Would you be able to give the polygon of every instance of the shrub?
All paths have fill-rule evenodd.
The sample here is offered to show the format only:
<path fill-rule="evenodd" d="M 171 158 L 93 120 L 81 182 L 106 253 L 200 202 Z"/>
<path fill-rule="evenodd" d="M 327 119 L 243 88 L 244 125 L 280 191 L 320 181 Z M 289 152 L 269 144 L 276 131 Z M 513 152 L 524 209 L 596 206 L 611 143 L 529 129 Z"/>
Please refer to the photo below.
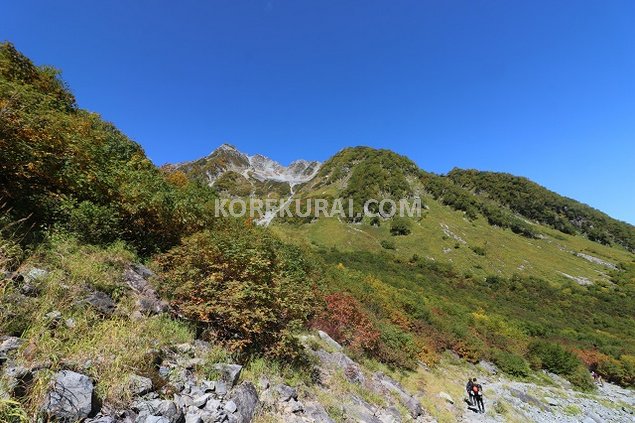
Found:
<path fill-rule="evenodd" d="M 409 221 L 404 218 L 396 218 L 392 220 L 390 231 L 393 236 L 403 236 L 407 235 L 411 233 L 411 226 Z"/>
<path fill-rule="evenodd" d="M 306 322 L 312 311 L 314 302 L 311 265 L 299 249 L 283 243 L 266 230 L 239 222 L 229 221 L 223 227 L 213 231 L 204 231 L 184 239 L 180 245 L 158 257 L 156 263 L 160 268 L 164 279 L 160 284 L 160 292 L 170 300 L 177 313 L 197 323 L 207 337 L 223 342 L 233 351 L 243 354 L 260 353 L 273 358 L 297 358 L 298 347 L 292 332 Z"/>
<path fill-rule="evenodd" d="M 530 370 L 528 364 L 522 357 L 512 353 L 501 351 L 499 351 L 494 354 L 493 359 L 495 364 L 504 372 L 513 376 L 520 377 L 528 377 Z"/>
<path fill-rule="evenodd" d="M 621 362 L 612 357 L 607 357 L 607 358 L 599 362 L 596 371 L 606 379 L 610 382 L 618 383 L 622 384 L 626 376 L 626 372 Z"/>
<path fill-rule="evenodd" d="M 68 229 L 78 235 L 83 241 L 96 244 L 102 244 L 111 242 L 117 239 L 120 234 L 120 221 L 117 211 L 108 206 L 104 206 L 95 204 L 89 201 L 84 201 L 75 207 L 70 206 L 69 209 Z"/>
<path fill-rule="evenodd" d="M 529 348 L 529 354 L 540 360 L 542 368 L 557 374 L 566 375 L 571 375 L 582 362 L 572 353 L 568 351 L 563 347 L 561 345 L 545 341 L 534 341 Z"/>
<path fill-rule="evenodd" d="M 470 249 L 476 254 L 481 256 L 485 256 L 486 254 L 486 250 L 484 247 L 480 246 L 471 246 Z M 456 245 L 455 248 L 457 248 Z"/>
<path fill-rule="evenodd" d="M 405 332 L 393 325 L 389 324 L 381 325 L 380 343 L 378 341 L 374 355 L 382 362 L 393 366 L 414 369 L 416 366 L 418 350 L 411 335 Z"/>
<path fill-rule="evenodd" d="M 382 247 L 382 248 L 390 250 L 394 250 L 396 249 L 396 245 L 394 241 L 390 240 L 381 240 L 380 244 Z"/>
<path fill-rule="evenodd" d="M 575 386 L 584 391 L 590 391 L 595 389 L 595 385 L 593 380 L 588 369 L 583 365 L 579 365 L 571 374 L 567 375 L 567 379 Z"/>
<path fill-rule="evenodd" d="M 360 303 L 352 296 L 346 293 L 336 292 L 325 297 L 326 307 L 316 317 L 312 322 L 312 326 L 323 330 L 343 345 L 349 346 L 352 350 L 371 352 L 375 349 L 380 336 L 380 333 L 372 322 Z"/>

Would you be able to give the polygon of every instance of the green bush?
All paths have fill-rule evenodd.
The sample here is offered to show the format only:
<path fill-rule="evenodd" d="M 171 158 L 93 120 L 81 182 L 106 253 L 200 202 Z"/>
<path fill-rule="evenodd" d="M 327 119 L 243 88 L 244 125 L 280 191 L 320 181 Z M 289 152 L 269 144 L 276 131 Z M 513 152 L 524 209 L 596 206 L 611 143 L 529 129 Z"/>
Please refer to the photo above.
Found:
<path fill-rule="evenodd" d="M 404 218 L 397 217 L 392 220 L 391 224 L 390 233 L 394 236 L 403 236 L 407 235 L 411 233 L 411 225 L 409 221 Z"/>
<path fill-rule="evenodd" d="M 588 369 L 583 365 L 579 365 L 572 373 L 567 375 L 566 378 L 575 386 L 580 389 L 584 391 L 590 391 L 595 389 L 595 385 L 590 373 Z"/>
<path fill-rule="evenodd" d="M 300 349 L 291 333 L 306 322 L 313 309 L 314 300 L 312 267 L 304 254 L 297 248 L 283 243 L 266 230 L 239 222 L 228 221 L 214 231 L 204 231 L 184 239 L 180 245 L 161 255 L 156 260 L 163 277 L 160 290 L 180 315 L 197 323 L 207 337 L 224 343 L 233 351 L 246 354 L 261 353 L 271 357 L 296 358 Z"/>
<path fill-rule="evenodd" d="M 478 246 L 471 246 L 470 249 L 476 254 L 481 256 L 485 256 L 486 254 L 486 250 L 484 247 Z M 456 245 L 455 248 L 457 248 Z"/>
<path fill-rule="evenodd" d="M 535 357 L 540 361 L 542 368 L 551 372 L 562 375 L 571 375 L 581 363 L 579 359 L 572 353 L 566 350 L 565 348 L 558 344 L 545 341 L 534 341 L 529 348 L 529 355 Z"/>
<path fill-rule="evenodd" d="M 416 368 L 417 356 L 417 349 L 412 336 L 391 324 L 382 324 L 380 327 L 380 339 L 374 354 L 379 360 L 385 363 L 396 367 L 412 369 Z"/>
<path fill-rule="evenodd" d="M 108 243 L 117 239 L 121 235 L 120 219 L 117 211 L 109 206 L 95 204 L 89 201 L 84 201 L 75 207 L 67 206 L 69 210 L 69 217 L 67 226 L 70 231 L 77 234 L 82 240 L 89 243 L 100 244 Z"/>
<path fill-rule="evenodd" d="M 528 364 L 524 358 L 515 354 L 503 351 L 499 351 L 494 354 L 493 359 L 494 363 L 504 372 L 513 376 L 520 377 L 526 377 L 530 374 L 530 369 Z"/>
<path fill-rule="evenodd" d="M 396 245 L 394 241 L 392 240 L 382 240 L 381 239 L 380 244 L 382 247 L 382 248 L 390 250 L 394 250 L 396 249 Z"/>

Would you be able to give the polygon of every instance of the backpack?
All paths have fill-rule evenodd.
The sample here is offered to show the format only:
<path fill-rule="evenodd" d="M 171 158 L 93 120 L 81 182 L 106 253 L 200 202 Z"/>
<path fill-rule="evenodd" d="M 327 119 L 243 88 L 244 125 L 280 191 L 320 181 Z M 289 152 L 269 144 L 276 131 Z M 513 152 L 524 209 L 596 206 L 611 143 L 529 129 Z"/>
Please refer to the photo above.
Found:
<path fill-rule="evenodd" d="M 473 385 L 472 388 L 472 390 L 475 394 L 479 392 L 479 389 L 477 385 Z"/>

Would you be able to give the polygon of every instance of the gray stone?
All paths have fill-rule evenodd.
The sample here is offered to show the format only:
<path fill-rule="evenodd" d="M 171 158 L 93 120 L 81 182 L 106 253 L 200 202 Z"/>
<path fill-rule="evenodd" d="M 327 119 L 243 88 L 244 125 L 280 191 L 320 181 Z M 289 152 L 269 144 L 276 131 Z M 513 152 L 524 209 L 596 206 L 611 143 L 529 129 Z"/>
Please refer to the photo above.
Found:
<path fill-rule="evenodd" d="M 26 279 L 20 287 L 20 293 L 25 296 L 32 297 L 36 297 L 40 294 L 41 290 L 37 280 L 30 280 L 26 281 Z"/>
<path fill-rule="evenodd" d="M 322 349 L 320 349 L 314 353 L 324 366 L 342 370 L 347 380 L 353 383 L 364 384 L 365 378 L 360 366 L 347 356 L 340 352 L 330 353 Z"/>
<path fill-rule="evenodd" d="M 116 308 L 116 303 L 111 299 L 109 295 L 103 292 L 99 291 L 94 291 L 85 299 L 86 303 L 90 304 L 97 312 L 105 316 L 109 316 L 113 314 Z"/>
<path fill-rule="evenodd" d="M 204 407 L 211 396 L 211 394 L 204 394 L 193 399 L 192 401 L 192 405 L 199 408 L 203 408 Z"/>
<path fill-rule="evenodd" d="M 200 413 L 193 413 L 191 414 L 189 413 L 185 415 L 185 423 L 202 423 L 202 419 L 201 418 Z"/>
<path fill-rule="evenodd" d="M 168 304 L 160 299 L 156 292 L 146 278 L 154 275 L 150 270 L 141 265 L 133 264 L 124 270 L 124 280 L 129 287 L 134 291 L 137 297 L 136 305 L 141 313 L 149 315 L 162 313 L 168 310 Z"/>
<path fill-rule="evenodd" d="M 216 381 L 215 384 L 215 393 L 220 396 L 224 396 L 228 391 L 228 388 L 226 383 L 222 381 Z"/>
<path fill-rule="evenodd" d="M 303 414 L 311 421 L 315 423 L 335 423 L 329 416 L 328 414 L 321 404 L 317 403 L 313 403 L 305 405 Z"/>
<path fill-rule="evenodd" d="M 385 390 L 397 395 L 403 404 L 408 410 L 414 419 L 423 414 L 423 410 L 418 400 L 407 393 L 399 383 L 381 372 L 378 372 L 373 375 L 373 381 Z"/>
<path fill-rule="evenodd" d="M 231 400 L 225 404 L 224 409 L 230 413 L 233 413 L 237 411 L 237 406 L 235 402 Z"/>
<path fill-rule="evenodd" d="M 62 315 L 60 311 L 55 310 L 45 314 L 45 316 L 44 317 L 49 327 L 53 328 L 57 327 L 62 319 Z"/>
<path fill-rule="evenodd" d="M 22 345 L 23 341 L 21 338 L 17 337 L 9 336 L 10 337 L 6 337 L 0 345 L 0 354 L 4 355 L 12 351 L 17 349 Z"/>
<path fill-rule="evenodd" d="M 324 332 L 320 330 L 318 332 L 319 337 L 323 340 L 332 348 L 337 351 L 338 351 L 342 350 L 342 346 L 330 336 L 325 332 Z"/>
<path fill-rule="evenodd" d="M 448 393 L 444 392 L 440 392 L 438 395 L 438 397 L 443 399 L 447 401 L 448 403 L 453 404 L 454 404 L 454 400 L 453 399 Z"/>
<path fill-rule="evenodd" d="M 527 404 L 535 406 L 543 411 L 547 410 L 546 406 L 539 400 L 536 398 L 515 388 L 510 388 L 511 395 L 517 398 L 523 402 Z"/>
<path fill-rule="evenodd" d="M 211 381 L 205 380 L 201 382 L 201 386 L 204 392 L 212 392 L 214 391 L 216 386 L 216 382 L 215 381 Z"/>
<path fill-rule="evenodd" d="M 6 365 L 2 371 L 5 383 L 5 387 L 8 391 L 8 393 L 15 397 L 20 398 L 26 395 L 28 388 L 33 380 L 33 373 L 31 370 L 19 365 Z"/>
<path fill-rule="evenodd" d="M 258 395 L 254 385 L 250 382 L 244 382 L 235 388 L 229 400 L 235 404 L 237 409 L 236 412 L 233 416 L 236 422 L 237 423 L 248 423 L 252 421 L 259 402 Z"/>
<path fill-rule="evenodd" d="M 393 406 L 382 410 L 376 415 L 382 423 L 400 423 L 402 420 L 401 415 L 397 409 Z"/>
<path fill-rule="evenodd" d="M 94 418 L 85 420 L 84 423 L 116 423 L 116 421 L 114 417 L 108 416 L 99 416 Z"/>
<path fill-rule="evenodd" d="M 372 406 L 357 396 L 353 396 L 350 403 L 344 404 L 344 412 L 346 416 L 354 421 L 362 423 L 381 423 L 378 417 L 376 417 Z"/>
<path fill-rule="evenodd" d="M 479 362 L 479 366 L 482 368 L 491 375 L 495 375 L 498 374 L 498 370 L 496 366 L 491 362 L 483 360 Z"/>
<path fill-rule="evenodd" d="M 131 375 L 129 381 L 130 389 L 133 395 L 138 396 L 142 396 L 152 391 L 153 387 L 152 379 L 143 376 L 135 375 Z"/>
<path fill-rule="evenodd" d="M 296 389 L 287 385 L 281 384 L 276 386 L 276 391 L 278 395 L 280 401 L 285 402 L 292 400 L 290 399 L 295 399 L 297 400 L 298 395 Z"/>
<path fill-rule="evenodd" d="M 148 416 L 142 421 L 145 423 L 171 423 L 171 421 L 169 418 L 162 416 Z"/>
<path fill-rule="evenodd" d="M 544 398 L 546 403 L 551 406 L 557 406 L 560 404 L 559 401 L 553 398 L 549 397 L 546 397 Z"/>
<path fill-rule="evenodd" d="M 91 379 L 84 375 L 68 370 L 63 370 L 54 375 L 52 386 L 47 394 L 43 408 L 44 413 L 61 421 L 74 421 L 83 419 L 89 416 L 93 407 L 92 401 L 94 385 Z"/>
<path fill-rule="evenodd" d="M 183 415 L 180 409 L 176 405 L 175 401 L 154 399 L 152 400 L 146 400 L 138 401 L 133 404 L 132 408 L 139 413 L 139 417 L 143 419 L 149 416 L 161 416 L 166 418 L 169 423 L 177 423 L 182 419 Z"/>
<path fill-rule="evenodd" d="M 288 402 L 286 407 L 289 412 L 293 413 L 297 413 L 302 412 L 304 408 L 303 404 L 295 399 L 291 398 Z"/>
<path fill-rule="evenodd" d="M 207 410 L 213 412 L 219 409 L 219 407 L 220 409 L 222 404 L 220 400 L 213 398 L 209 398 L 211 399 L 208 399 L 205 405 L 205 410 Z"/>
<path fill-rule="evenodd" d="M 44 279 L 48 276 L 49 272 L 43 269 L 37 268 L 32 268 L 24 277 L 25 282 L 30 282 Z"/>
<path fill-rule="evenodd" d="M 220 380 L 226 383 L 230 389 L 232 387 L 238 382 L 242 369 L 242 366 L 235 364 L 229 364 L 219 363 L 214 366 L 214 368 L 219 374 Z"/>

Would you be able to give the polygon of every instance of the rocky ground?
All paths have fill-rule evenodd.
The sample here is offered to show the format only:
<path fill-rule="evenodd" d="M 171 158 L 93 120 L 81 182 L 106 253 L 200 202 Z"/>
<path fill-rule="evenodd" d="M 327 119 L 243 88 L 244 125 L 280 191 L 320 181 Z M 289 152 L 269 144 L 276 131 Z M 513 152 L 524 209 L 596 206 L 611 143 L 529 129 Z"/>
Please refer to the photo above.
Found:
<path fill-rule="evenodd" d="M 42 372 L 48 375 L 38 414 L 40 421 L 103 423 L 201 423 L 215 422 L 246 423 L 286 422 L 299 423 L 361 422 L 374 423 L 419 422 L 572 422 L 635 422 L 635 395 L 632 391 L 606 383 L 594 393 L 581 393 L 556 375 L 540 374 L 532 380 L 517 381 L 501 374 L 490 362 L 471 365 L 448 353 L 439 364 L 431 368 L 421 363 L 416 372 L 394 372 L 377 364 L 355 361 L 327 333 L 306 333 L 301 339 L 314 367 L 310 383 L 305 379 L 290 380 L 270 370 L 257 372 L 226 360 L 210 361 L 212 345 L 201 340 L 148 350 L 147 354 L 154 367 L 151 374 L 130 374 L 126 390 L 126 400 L 118 404 L 103 403 L 97 399 L 96 387 L 100 382 L 90 378 L 76 366 L 52 372 L 50 362 L 25 364 L 15 358 L 24 348 L 25 340 L 14 336 L 0 336 L 0 359 L 1 371 L 0 398 L 25 398 Z M 132 319 L 143 319 L 148 315 L 164 313 L 167 309 L 146 280 L 151 271 L 139 265 L 128 265 L 123 278 L 136 304 Z M 484 388 L 487 413 L 479 414 L 465 402 L 464 384 L 468 377 L 478 377 Z M 84 301 L 105 316 L 113 313 L 115 305 L 108 295 L 94 290 L 85 292 Z M 33 269 L 22 275 L 10 275 L 20 282 L 21 295 L 37 295 L 37 279 L 45 276 L 45 271 Z M 53 310 L 45 316 L 54 332 L 55 326 L 76 324 Z"/>

